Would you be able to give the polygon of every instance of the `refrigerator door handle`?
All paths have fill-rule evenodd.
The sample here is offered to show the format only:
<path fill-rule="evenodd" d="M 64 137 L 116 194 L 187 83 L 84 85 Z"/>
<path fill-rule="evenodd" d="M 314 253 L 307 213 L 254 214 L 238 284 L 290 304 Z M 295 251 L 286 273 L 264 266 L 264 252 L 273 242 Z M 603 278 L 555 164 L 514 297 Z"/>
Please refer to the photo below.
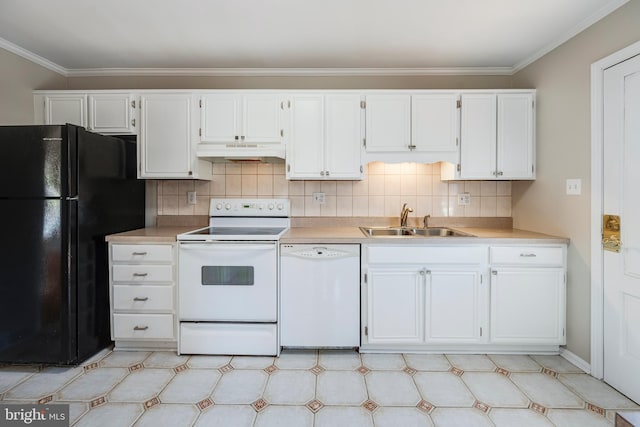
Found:
<path fill-rule="evenodd" d="M 73 196 L 75 197 L 69 197 L 65 198 L 65 200 L 70 201 L 77 201 L 79 200 L 78 196 Z"/>

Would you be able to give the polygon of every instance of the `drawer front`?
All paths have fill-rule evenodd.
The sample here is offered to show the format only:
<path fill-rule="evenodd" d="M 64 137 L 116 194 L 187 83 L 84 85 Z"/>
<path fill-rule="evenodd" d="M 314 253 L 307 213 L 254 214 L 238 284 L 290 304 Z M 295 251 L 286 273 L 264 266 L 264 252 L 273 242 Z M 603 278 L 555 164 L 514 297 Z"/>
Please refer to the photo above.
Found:
<path fill-rule="evenodd" d="M 173 315 L 169 314 L 113 314 L 113 339 L 174 339 L 174 320 Z"/>
<path fill-rule="evenodd" d="M 111 251 L 112 260 L 118 262 L 173 262 L 173 249 L 172 245 L 134 245 L 112 244 Z"/>
<path fill-rule="evenodd" d="M 162 285 L 158 286 L 144 285 L 115 285 L 113 288 L 113 306 L 114 310 L 158 311 L 174 311 L 174 290 L 173 286 Z"/>
<path fill-rule="evenodd" d="M 149 282 L 168 282 L 173 281 L 173 269 L 171 265 L 113 265 L 112 270 L 112 280 L 115 282 L 138 282 L 142 283 Z"/>
<path fill-rule="evenodd" d="M 519 247 L 490 247 L 490 260 L 491 264 L 519 265 L 535 265 L 560 266 L 564 266 L 564 250 L 563 246 L 546 247 L 523 246 Z"/>
<path fill-rule="evenodd" d="M 277 336 L 277 326 L 273 323 L 210 323 L 204 322 L 198 323 L 180 322 L 180 335 L 179 350 L 181 354 L 230 355 L 256 355 L 271 356 L 276 355 L 278 343 Z"/>
<path fill-rule="evenodd" d="M 368 262 L 371 264 L 377 263 L 394 264 L 404 264 L 408 263 L 415 264 L 481 264 L 486 263 L 487 257 L 487 246 L 481 246 L 452 247 L 444 246 L 419 246 L 415 245 L 395 246 L 388 246 L 369 246 L 367 249 Z"/>

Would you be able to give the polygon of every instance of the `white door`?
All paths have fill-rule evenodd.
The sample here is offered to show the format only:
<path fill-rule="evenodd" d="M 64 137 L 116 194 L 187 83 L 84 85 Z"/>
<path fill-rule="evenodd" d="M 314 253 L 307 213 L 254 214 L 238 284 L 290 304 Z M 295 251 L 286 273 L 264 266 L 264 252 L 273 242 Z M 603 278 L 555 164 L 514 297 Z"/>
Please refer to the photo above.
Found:
<path fill-rule="evenodd" d="M 326 126 L 325 149 L 325 176 L 329 179 L 362 179 L 363 171 L 361 156 L 361 112 L 359 95 L 326 95 Z"/>
<path fill-rule="evenodd" d="M 241 135 L 241 142 L 252 144 L 258 143 L 263 144 L 280 144 L 282 139 L 281 133 L 282 129 L 280 122 L 281 101 L 278 95 L 272 94 L 248 94 L 243 97 L 243 131 Z"/>
<path fill-rule="evenodd" d="M 50 124 L 59 125 L 68 123 L 84 127 L 87 125 L 86 114 L 86 95 L 69 94 L 67 95 L 50 95 L 45 97 L 45 124 Z"/>
<path fill-rule="evenodd" d="M 424 305 L 423 300 L 424 276 L 426 271 L 415 269 L 371 268 L 368 272 L 368 282 L 366 296 L 367 318 L 366 322 L 365 339 L 369 344 L 396 343 L 418 344 L 423 342 Z"/>
<path fill-rule="evenodd" d="M 366 97 L 366 152 L 404 152 L 409 151 L 411 143 L 411 95 L 398 94 L 396 95 L 370 95 Z"/>
<path fill-rule="evenodd" d="M 529 179 L 534 178 L 534 143 L 533 139 L 534 135 L 533 129 L 534 115 L 534 101 L 532 93 L 521 93 L 517 94 L 498 94 L 497 101 L 497 179 Z"/>
<path fill-rule="evenodd" d="M 136 128 L 135 101 L 132 95 L 127 93 L 119 93 L 117 94 L 97 94 L 89 96 L 89 124 L 88 129 L 95 132 L 104 133 L 131 134 L 136 132 Z"/>
<path fill-rule="evenodd" d="M 287 179 L 321 179 L 324 175 L 324 103 L 322 95 L 294 95 L 292 99 L 290 131 L 290 138 L 287 147 L 287 164 L 286 175 Z"/>
<path fill-rule="evenodd" d="M 640 201 L 637 196 L 640 182 L 640 88 L 640 56 L 636 56 L 604 71 L 604 99 L 603 200 L 604 214 L 620 215 L 620 252 L 603 251 L 604 293 L 604 380 L 635 401 L 640 402 L 640 315 Z"/>
<path fill-rule="evenodd" d="M 458 124 L 456 103 L 458 99 L 458 95 L 454 93 L 444 93 L 442 94 L 420 95 L 412 95 L 412 102 L 411 110 L 412 120 L 412 139 L 417 151 L 457 151 Z"/>
<path fill-rule="evenodd" d="M 425 319 L 426 323 L 426 341 L 433 343 L 439 342 L 460 343 L 478 342 L 481 338 L 480 326 L 480 271 L 428 270 L 427 275 Z"/>
<path fill-rule="evenodd" d="M 460 179 L 496 179 L 496 165 L 496 94 L 462 94 L 461 99 L 460 167 Z"/>
<path fill-rule="evenodd" d="M 201 101 L 201 142 L 229 144 L 240 141 L 240 96 L 235 94 L 212 94 L 202 96 Z"/>

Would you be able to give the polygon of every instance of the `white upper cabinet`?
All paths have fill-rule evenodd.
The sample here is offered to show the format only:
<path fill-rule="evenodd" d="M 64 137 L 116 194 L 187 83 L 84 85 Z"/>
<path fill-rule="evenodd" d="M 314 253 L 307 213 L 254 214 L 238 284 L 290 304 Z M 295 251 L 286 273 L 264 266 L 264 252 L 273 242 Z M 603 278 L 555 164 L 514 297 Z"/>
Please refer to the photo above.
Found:
<path fill-rule="evenodd" d="M 108 94 L 90 94 L 88 98 L 89 102 L 89 117 L 88 130 L 99 133 L 110 134 L 136 134 L 138 122 L 135 96 L 129 93 L 112 93 Z"/>
<path fill-rule="evenodd" d="M 48 124 L 58 125 L 68 123 L 84 127 L 88 126 L 87 125 L 86 104 L 87 100 L 86 94 L 62 94 L 58 95 L 48 95 L 44 96 L 44 124 Z"/>
<path fill-rule="evenodd" d="M 141 108 L 139 146 L 139 178 L 167 179 L 176 178 L 211 179 L 211 164 L 197 159 L 195 155 L 195 145 L 198 135 L 193 133 L 196 128 L 194 121 L 194 97 L 189 93 L 148 93 L 141 96 Z"/>
<path fill-rule="evenodd" d="M 366 149 L 367 161 L 400 162 L 420 162 L 457 161 L 458 113 L 456 106 L 458 94 L 454 92 L 425 91 L 418 93 L 392 93 L 366 96 Z"/>
<path fill-rule="evenodd" d="M 367 95 L 366 100 L 366 149 L 367 153 L 376 152 L 396 152 L 409 151 L 411 147 L 411 96 L 407 94 L 386 94 L 384 95 Z"/>
<path fill-rule="evenodd" d="M 535 131 L 534 116 L 535 100 L 533 91 L 518 93 L 462 93 L 461 101 L 460 159 L 455 172 L 452 165 L 443 174 L 443 179 L 473 179 L 492 180 L 535 179 Z"/>
<path fill-rule="evenodd" d="M 287 150 L 287 179 L 359 179 L 363 178 L 363 166 L 361 160 L 361 119 L 360 96 L 352 94 L 293 94 L 290 99 L 291 103 Z"/>
<path fill-rule="evenodd" d="M 458 100 L 458 95 L 454 93 L 413 95 L 411 112 L 412 122 L 412 142 L 416 151 L 428 152 L 435 151 L 443 152 L 447 151 L 452 152 L 456 152 L 457 148 L 458 128 L 457 111 L 456 105 Z"/>
<path fill-rule="evenodd" d="M 239 94 L 235 93 L 227 94 L 216 93 L 201 95 L 201 130 L 200 141 L 204 143 L 231 144 L 281 144 L 283 129 L 281 125 L 281 112 L 284 108 L 282 97 L 276 94 L 261 94 L 255 93 Z"/>

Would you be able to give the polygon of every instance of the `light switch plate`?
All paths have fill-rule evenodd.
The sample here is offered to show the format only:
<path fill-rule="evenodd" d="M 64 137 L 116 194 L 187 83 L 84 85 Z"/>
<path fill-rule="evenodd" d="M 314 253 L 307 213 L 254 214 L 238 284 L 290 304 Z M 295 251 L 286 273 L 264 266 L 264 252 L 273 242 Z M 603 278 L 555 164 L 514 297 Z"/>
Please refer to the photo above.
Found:
<path fill-rule="evenodd" d="M 581 195 L 581 184 L 582 180 L 580 179 L 567 179 L 566 182 L 566 194 L 569 195 Z"/>
<path fill-rule="evenodd" d="M 197 200 L 196 193 L 195 191 L 189 191 L 191 192 L 187 192 L 187 200 L 188 204 L 193 205 L 197 204 Z"/>
<path fill-rule="evenodd" d="M 313 194 L 313 200 L 319 203 L 320 204 L 324 204 L 325 202 L 325 193 L 323 192 L 316 192 L 314 193 Z"/>

